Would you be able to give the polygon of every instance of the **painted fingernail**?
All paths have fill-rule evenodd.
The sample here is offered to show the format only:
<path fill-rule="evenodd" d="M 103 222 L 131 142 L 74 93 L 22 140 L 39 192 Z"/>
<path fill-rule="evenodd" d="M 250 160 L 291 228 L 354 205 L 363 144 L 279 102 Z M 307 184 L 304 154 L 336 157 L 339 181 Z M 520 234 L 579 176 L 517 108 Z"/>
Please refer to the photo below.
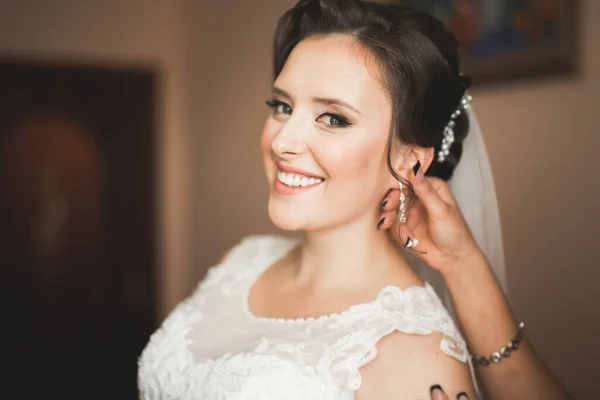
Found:
<path fill-rule="evenodd" d="M 383 223 L 384 223 L 385 219 L 385 217 L 383 218 L 378 222 L 377 226 L 377 230 L 379 230 Z"/>
<path fill-rule="evenodd" d="M 440 392 L 444 393 L 444 392 L 441 386 L 436 384 L 436 385 L 431 386 L 430 390 L 430 394 L 434 394 L 432 393 L 436 390 L 442 391 Z"/>
<path fill-rule="evenodd" d="M 415 175 L 416 176 L 421 166 L 421 165 L 420 161 L 416 161 L 418 162 L 413 166 L 413 170 Z"/>
<path fill-rule="evenodd" d="M 462 392 L 457 395 L 457 400 L 462 400 L 460 399 L 464 400 L 464 399 L 468 400 L 469 398 L 467 394 L 468 393 Z"/>
<path fill-rule="evenodd" d="M 425 176 L 424 172 L 422 168 L 419 168 L 418 172 L 416 174 L 416 179 L 415 177 L 416 182 L 420 184 L 421 183 L 424 181 L 425 177 Z"/>
<path fill-rule="evenodd" d="M 388 202 L 387 198 L 381 205 L 380 208 L 382 210 L 384 209 Z"/>
<path fill-rule="evenodd" d="M 409 237 L 408 237 L 405 243 L 405 247 L 408 247 L 411 242 L 411 238 Z M 435 385 L 438 386 L 440 385 Z"/>

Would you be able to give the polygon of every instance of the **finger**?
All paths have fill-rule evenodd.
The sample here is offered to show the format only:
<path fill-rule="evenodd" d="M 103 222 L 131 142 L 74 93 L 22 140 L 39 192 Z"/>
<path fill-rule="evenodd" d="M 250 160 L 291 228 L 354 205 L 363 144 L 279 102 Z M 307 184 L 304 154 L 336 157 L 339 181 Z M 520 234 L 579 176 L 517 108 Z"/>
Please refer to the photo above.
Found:
<path fill-rule="evenodd" d="M 397 215 L 397 211 L 393 210 L 392 211 L 388 211 L 381 213 L 380 218 L 378 221 L 377 228 L 379 230 L 384 230 L 388 229 L 394 225 Z"/>
<path fill-rule="evenodd" d="M 432 177 L 428 177 L 429 182 L 433 188 L 444 202 L 451 205 L 456 205 L 456 200 L 447 182 L 446 182 L 441 179 Z"/>
<path fill-rule="evenodd" d="M 410 237 L 411 232 L 406 226 L 405 224 L 402 224 L 397 221 L 391 226 L 390 233 L 393 239 L 401 245 L 405 246 L 407 242 Z"/>
<path fill-rule="evenodd" d="M 396 223 L 391 227 L 390 231 L 392 238 L 405 247 L 412 247 L 417 248 L 417 246 L 422 249 L 423 247 L 419 238 L 414 231 L 409 228 L 407 224 Z"/>
<path fill-rule="evenodd" d="M 408 210 L 407 215 L 406 225 L 410 231 L 414 233 L 418 230 L 426 225 L 426 217 L 427 213 L 422 202 L 416 199 L 411 202 L 411 205 Z"/>
<path fill-rule="evenodd" d="M 440 385 L 433 385 L 430 391 L 431 393 L 431 400 L 449 400 L 449 398 L 444 392 Z"/>
<path fill-rule="evenodd" d="M 436 189 L 432 184 L 430 180 L 432 178 L 425 177 L 422 168 L 419 169 L 416 175 L 412 174 L 409 180 L 413 187 L 414 192 L 417 197 L 423 204 L 427 210 L 428 214 L 433 218 L 440 218 L 445 216 L 449 205 L 441 198 Z M 434 184 L 439 187 L 439 182 Z"/>
<path fill-rule="evenodd" d="M 388 211 L 397 210 L 400 204 L 400 193 L 399 189 L 393 189 L 388 192 L 388 193 L 382 204 L 381 210 L 384 211 Z"/>

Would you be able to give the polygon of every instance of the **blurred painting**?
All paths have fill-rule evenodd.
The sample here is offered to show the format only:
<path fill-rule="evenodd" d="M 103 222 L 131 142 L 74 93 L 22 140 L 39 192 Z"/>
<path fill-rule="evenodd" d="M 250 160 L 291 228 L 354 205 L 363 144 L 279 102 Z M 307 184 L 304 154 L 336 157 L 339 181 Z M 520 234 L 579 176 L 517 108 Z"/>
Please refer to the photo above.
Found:
<path fill-rule="evenodd" d="M 428 12 L 444 22 L 456 36 L 462 53 L 463 72 L 470 75 L 476 83 L 572 72 L 576 70 L 576 60 L 577 0 L 404 0 L 404 2 L 421 11 Z"/>

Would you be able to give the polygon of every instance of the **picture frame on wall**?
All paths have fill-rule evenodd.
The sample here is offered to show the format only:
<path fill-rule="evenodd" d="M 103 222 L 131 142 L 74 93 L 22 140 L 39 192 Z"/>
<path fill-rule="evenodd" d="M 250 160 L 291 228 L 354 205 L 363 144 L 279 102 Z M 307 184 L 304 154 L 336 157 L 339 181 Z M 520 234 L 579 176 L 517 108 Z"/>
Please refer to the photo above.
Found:
<path fill-rule="evenodd" d="M 577 42 L 579 25 L 578 18 L 579 4 L 578 0 L 397 0 L 414 8 L 431 14 L 445 23 L 458 39 L 461 55 L 461 67 L 463 72 L 472 78 L 475 84 L 506 81 L 556 75 L 566 75 L 576 73 L 578 66 L 578 46 Z"/>

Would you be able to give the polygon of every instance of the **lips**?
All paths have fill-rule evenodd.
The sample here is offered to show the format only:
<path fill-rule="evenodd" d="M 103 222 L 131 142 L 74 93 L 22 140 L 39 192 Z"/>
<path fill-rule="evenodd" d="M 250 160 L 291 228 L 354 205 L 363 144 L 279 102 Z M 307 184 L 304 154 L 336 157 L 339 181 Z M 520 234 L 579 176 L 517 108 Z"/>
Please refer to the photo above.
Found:
<path fill-rule="evenodd" d="M 278 168 L 276 178 L 274 183 L 274 187 L 277 192 L 281 194 L 291 195 L 298 194 L 315 187 L 322 183 L 325 179 L 317 175 L 301 169 L 282 165 L 277 163 Z"/>

